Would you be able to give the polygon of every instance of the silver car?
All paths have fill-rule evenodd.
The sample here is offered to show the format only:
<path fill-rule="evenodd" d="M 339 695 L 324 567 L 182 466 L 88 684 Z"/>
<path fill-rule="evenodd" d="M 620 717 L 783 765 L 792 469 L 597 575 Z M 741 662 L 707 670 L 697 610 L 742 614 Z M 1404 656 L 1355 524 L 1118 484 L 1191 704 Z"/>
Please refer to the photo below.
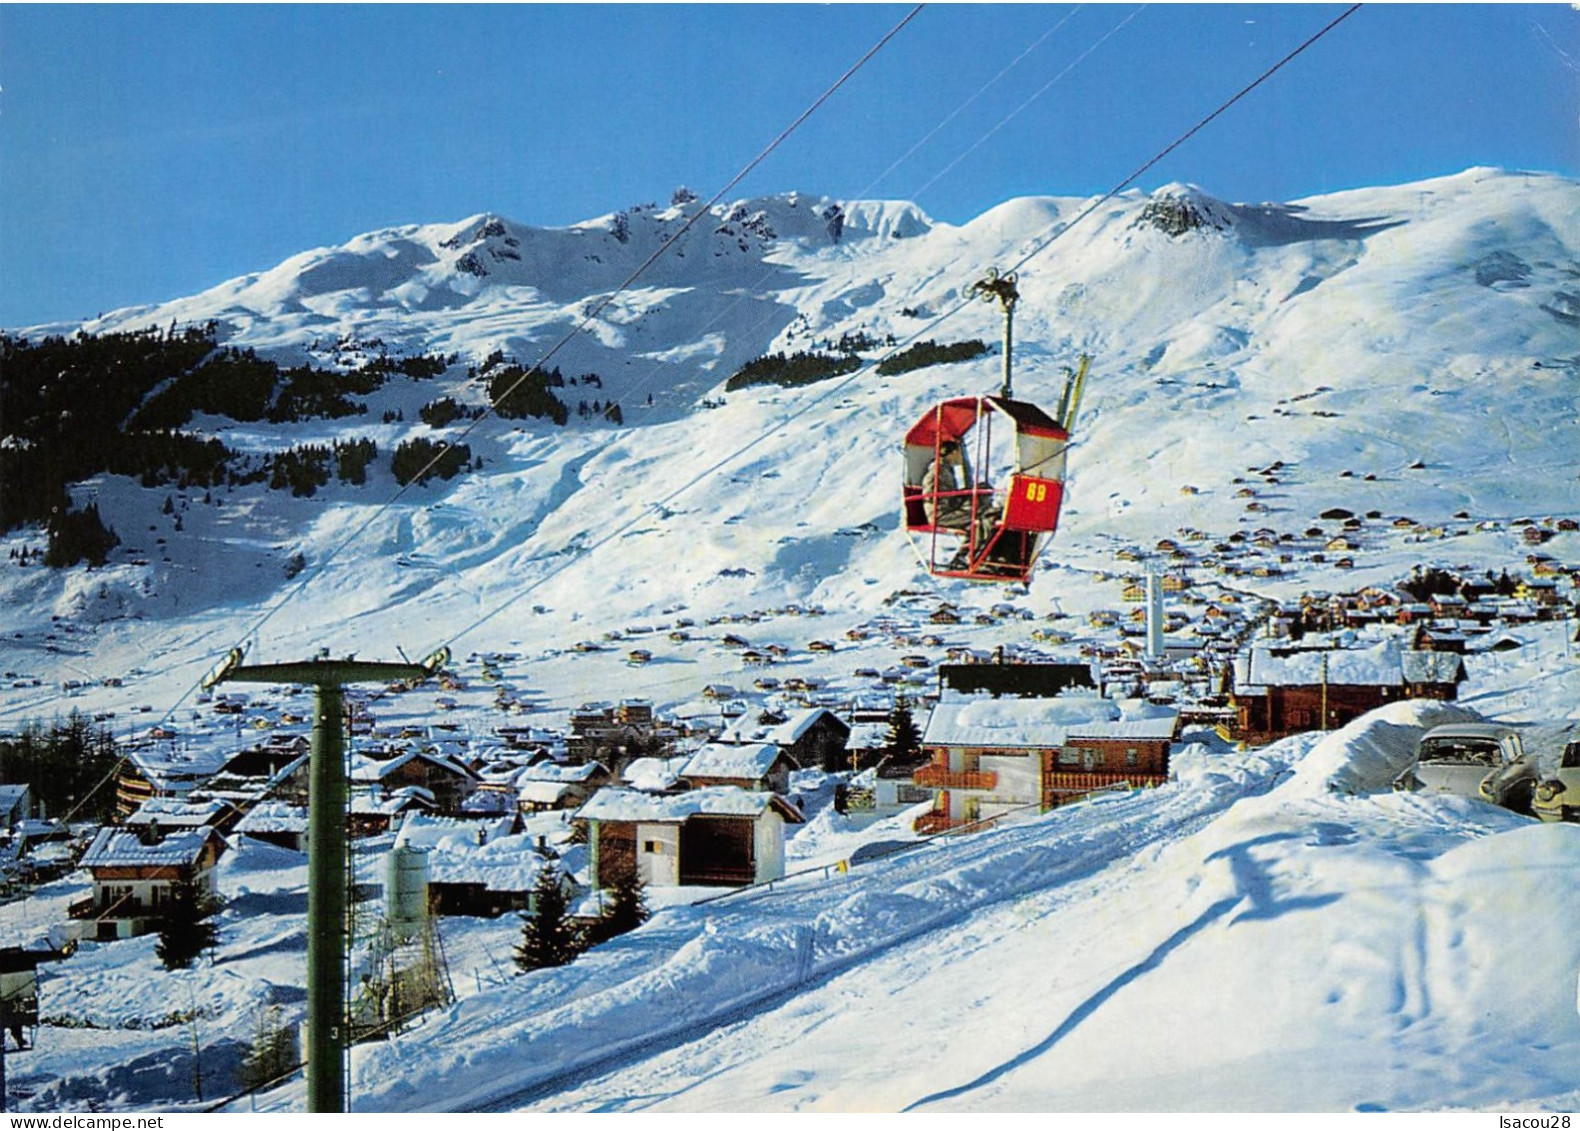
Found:
<path fill-rule="evenodd" d="M 1538 776 L 1535 755 L 1526 752 L 1519 730 L 1498 724 L 1453 724 L 1430 729 L 1419 741 L 1416 763 L 1397 777 L 1394 783 L 1395 790 L 1453 794 L 1482 800 L 1520 812 L 1529 814 Z"/>

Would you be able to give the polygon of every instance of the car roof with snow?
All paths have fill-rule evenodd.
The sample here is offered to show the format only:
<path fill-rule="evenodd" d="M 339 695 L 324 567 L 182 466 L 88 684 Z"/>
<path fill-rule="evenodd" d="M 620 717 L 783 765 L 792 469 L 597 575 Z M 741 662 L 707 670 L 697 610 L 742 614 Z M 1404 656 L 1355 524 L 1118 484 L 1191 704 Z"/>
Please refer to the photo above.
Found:
<path fill-rule="evenodd" d="M 1423 742 L 1436 738 L 1475 738 L 1496 740 L 1519 735 L 1519 729 L 1507 725 L 1484 723 L 1456 723 L 1442 725 L 1428 730 L 1422 737 Z"/>

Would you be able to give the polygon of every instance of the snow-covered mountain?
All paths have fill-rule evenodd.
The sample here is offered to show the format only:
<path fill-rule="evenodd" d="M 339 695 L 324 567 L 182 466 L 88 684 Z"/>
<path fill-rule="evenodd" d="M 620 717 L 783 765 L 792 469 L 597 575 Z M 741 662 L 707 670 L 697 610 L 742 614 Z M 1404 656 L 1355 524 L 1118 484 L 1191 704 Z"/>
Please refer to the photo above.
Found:
<path fill-rule="evenodd" d="M 308 501 L 243 487 L 217 507 L 183 499 L 180 535 L 156 507 L 167 496 L 110 476 L 81 487 L 124 538 L 118 561 L 93 573 L 4 570 L 8 631 L 34 631 L 52 615 L 138 625 L 137 634 L 185 639 L 215 618 L 238 626 L 297 587 L 259 641 L 284 653 L 420 647 L 486 616 L 460 648 L 557 638 L 683 606 L 705 612 L 799 601 L 863 610 L 922 578 L 896 525 L 897 439 L 934 398 L 996 388 L 997 356 L 880 378 L 871 370 L 801 388 L 720 389 L 743 361 L 866 333 L 868 361 L 915 338 L 998 341 L 997 308 L 961 298 L 987 267 L 1021 265 L 1016 330 L 1016 394 L 1051 403 L 1078 352 L 1095 358 L 1071 468 L 1071 502 L 1053 555 L 1031 583 L 1033 608 L 1058 598 L 1060 562 L 1091 563 L 1121 539 L 1144 543 L 1180 529 L 1300 528 L 1330 505 L 1439 523 L 1458 513 L 1507 519 L 1575 512 L 1580 491 L 1573 445 L 1580 381 L 1580 186 L 1559 176 L 1481 169 L 1418 184 L 1351 191 L 1285 204 L 1229 204 L 1185 184 L 1120 195 L 1068 229 L 1088 202 L 1056 198 L 1014 199 L 959 227 L 934 222 L 908 203 L 835 201 L 792 194 L 717 207 L 609 304 L 598 307 L 682 225 L 687 206 L 642 206 L 564 229 L 534 229 L 493 216 L 374 232 L 183 299 L 116 312 L 84 326 L 89 332 L 216 320 L 222 340 L 289 361 L 343 362 L 358 349 L 457 355 L 444 377 L 390 382 L 357 418 L 279 425 L 205 421 L 211 432 L 244 452 L 367 435 L 387 451 L 405 436 L 440 433 L 415 422 L 419 405 L 444 393 L 480 406 L 486 394 L 464 371 L 497 349 L 528 365 L 565 340 L 549 362 L 567 375 L 598 374 L 591 397 L 623 406 L 625 426 L 483 420 L 464 434 L 483 469 L 401 494 L 385 470 L 363 487 L 332 486 Z M 1276 483 L 1258 482 L 1254 514 L 1237 479 L 1277 463 Z M 297 553 L 311 570 L 305 586 L 282 568 Z"/>

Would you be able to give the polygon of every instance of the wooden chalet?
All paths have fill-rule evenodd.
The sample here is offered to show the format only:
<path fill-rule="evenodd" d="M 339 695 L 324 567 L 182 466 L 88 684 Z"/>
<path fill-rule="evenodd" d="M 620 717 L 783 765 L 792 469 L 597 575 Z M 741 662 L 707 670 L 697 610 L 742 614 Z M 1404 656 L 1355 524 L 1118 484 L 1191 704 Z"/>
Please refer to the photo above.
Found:
<path fill-rule="evenodd" d="M 381 793 L 353 790 L 350 796 L 347 814 L 347 829 L 349 837 L 360 838 L 380 835 L 399 825 L 402 818 L 411 813 L 434 813 L 439 809 L 431 792 L 420 786 L 408 786 L 385 793 Z"/>
<path fill-rule="evenodd" d="M 72 919 L 92 922 L 82 934 L 99 942 L 131 937 L 151 931 L 170 902 L 174 885 L 187 880 L 210 894 L 214 891 L 213 867 L 226 849 L 226 841 L 211 825 L 163 833 L 156 827 L 145 826 L 141 831 L 109 827 L 101 828 L 79 863 L 89 871 L 92 881 L 92 897 L 72 905 L 68 913 Z"/>
<path fill-rule="evenodd" d="M 801 814 L 776 794 L 744 790 L 734 786 L 718 786 L 670 794 L 655 794 L 619 787 L 606 787 L 576 813 L 576 819 L 588 823 L 591 852 L 590 874 L 596 887 L 607 887 L 633 872 L 649 886 L 703 885 L 739 886 L 780 878 L 784 873 L 784 832 L 786 825 L 803 822 Z"/>
<path fill-rule="evenodd" d="M 680 782 L 685 788 L 692 789 L 714 786 L 734 786 L 751 791 L 767 791 L 783 795 L 789 794 L 791 773 L 801 768 L 794 758 L 774 743 L 756 743 L 737 745 L 714 743 L 705 746 L 690 758 L 680 770 Z"/>
<path fill-rule="evenodd" d="M 595 761 L 572 765 L 549 762 L 539 762 L 520 771 L 514 780 L 517 807 L 525 813 L 555 810 L 573 810 L 580 807 L 599 789 L 614 780 L 610 770 L 601 763 Z"/>
<path fill-rule="evenodd" d="M 996 819 L 1014 812 L 1046 809 L 1100 789 L 1157 785 L 1167 780 L 1169 755 L 1178 726 L 1178 711 L 1139 700 L 1117 700 L 1078 694 L 1055 697 L 996 698 L 945 691 L 931 714 L 921 744 L 930 761 L 912 774 L 913 784 L 934 790 L 934 810 L 915 824 L 918 832 L 935 832 Z"/>
<path fill-rule="evenodd" d="M 551 867 L 558 873 L 564 893 L 570 898 L 576 888 L 541 839 L 521 832 L 519 815 L 479 821 L 414 814 L 405 818 L 396 837 L 395 845 L 424 850 L 430 908 L 438 914 L 496 918 L 510 911 L 535 912 L 532 893 L 542 868 Z"/>
<path fill-rule="evenodd" d="M 651 702 L 643 699 L 626 699 L 617 704 L 598 702 L 584 704 L 570 714 L 571 733 L 566 742 L 567 757 L 572 762 L 598 762 L 617 773 L 633 758 L 661 751 L 668 743 L 669 735 L 658 728 Z"/>
<path fill-rule="evenodd" d="M 1454 652 L 1410 651 L 1391 639 L 1360 650 L 1257 643 L 1235 657 L 1229 701 L 1235 712 L 1234 737 L 1257 746 L 1310 729 L 1335 729 L 1384 704 L 1406 698 L 1456 699 L 1458 683 L 1464 679 L 1463 657 Z"/>
<path fill-rule="evenodd" d="M 208 780 L 219 768 L 223 761 L 221 756 L 196 753 L 179 748 L 174 742 L 144 738 L 128 751 L 118 770 L 116 781 L 118 815 L 125 818 L 150 798 L 183 798 Z"/>
<path fill-rule="evenodd" d="M 351 791 L 381 798 L 390 797 L 399 790 L 416 787 L 428 791 L 440 812 L 460 812 L 462 804 L 478 785 L 478 774 L 467 766 L 452 758 L 431 751 L 409 749 L 385 758 L 357 754 L 353 759 L 349 779 Z"/>
<path fill-rule="evenodd" d="M 846 767 L 846 747 L 851 731 L 850 725 L 827 708 L 811 707 L 790 712 L 781 723 L 750 721 L 751 715 L 742 716 L 720 732 L 718 742 L 728 744 L 770 743 L 778 747 L 794 764 L 792 768 L 819 767 L 831 772 Z"/>

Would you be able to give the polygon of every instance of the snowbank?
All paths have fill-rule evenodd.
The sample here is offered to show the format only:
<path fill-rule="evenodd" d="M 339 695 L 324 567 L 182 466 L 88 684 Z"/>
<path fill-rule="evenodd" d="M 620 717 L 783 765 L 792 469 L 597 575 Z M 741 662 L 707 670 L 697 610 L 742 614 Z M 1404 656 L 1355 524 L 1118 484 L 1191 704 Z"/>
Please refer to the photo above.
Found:
<path fill-rule="evenodd" d="M 1366 793 L 1391 789 L 1393 780 L 1413 763 L 1420 736 L 1433 727 L 1454 723 L 1483 721 L 1481 715 L 1453 704 L 1429 700 L 1403 700 L 1373 710 L 1321 739 L 1297 768 L 1295 775 L 1296 788 L 1311 792 Z"/>

